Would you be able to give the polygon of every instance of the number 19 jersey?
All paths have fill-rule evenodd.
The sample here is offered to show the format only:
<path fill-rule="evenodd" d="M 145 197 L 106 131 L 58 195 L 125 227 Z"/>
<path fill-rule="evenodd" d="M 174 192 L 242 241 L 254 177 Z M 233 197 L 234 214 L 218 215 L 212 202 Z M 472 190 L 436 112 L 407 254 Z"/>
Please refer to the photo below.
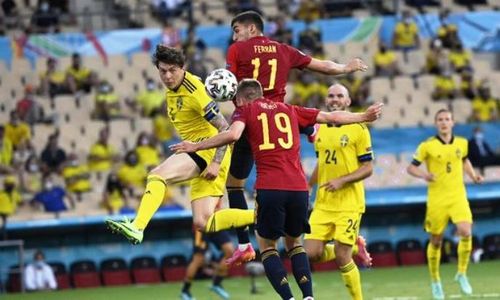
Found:
<path fill-rule="evenodd" d="M 264 93 L 264 97 L 277 102 L 284 102 L 285 90 L 290 70 L 294 68 L 301 69 L 305 67 L 311 62 L 312 58 L 295 48 L 272 40 L 264 36 L 257 36 L 245 41 L 236 42 L 231 45 L 227 51 L 226 64 L 226 68 L 232 72 L 237 77 L 238 81 L 247 78 L 252 78 L 257 80 L 261 83 Z"/>

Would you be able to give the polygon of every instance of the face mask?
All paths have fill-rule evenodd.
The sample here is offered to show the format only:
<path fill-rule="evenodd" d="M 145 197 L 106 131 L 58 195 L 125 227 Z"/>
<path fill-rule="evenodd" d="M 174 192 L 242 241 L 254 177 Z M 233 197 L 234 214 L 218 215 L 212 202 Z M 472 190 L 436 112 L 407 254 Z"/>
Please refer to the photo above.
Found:
<path fill-rule="evenodd" d="M 149 142 L 148 138 L 143 138 L 140 140 L 140 144 L 144 146 L 144 145 L 148 145 L 149 143 Z"/>
<path fill-rule="evenodd" d="M 479 132 L 475 134 L 475 138 L 478 140 L 483 140 L 484 138 L 484 134 L 481 132 Z"/>
<path fill-rule="evenodd" d="M 110 86 L 106 85 L 104 85 L 100 87 L 100 91 L 103 93 L 107 93 L 110 92 Z"/>
<path fill-rule="evenodd" d="M 148 83 L 147 86 L 147 90 L 150 91 L 154 90 L 155 88 L 155 84 L 153 83 Z"/>
<path fill-rule="evenodd" d="M 78 160 L 72 160 L 70 163 L 71 166 L 78 166 Z"/>
<path fill-rule="evenodd" d="M 36 164 L 30 164 L 29 167 L 29 171 L 32 172 L 38 172 L 39 170 L 39 166 Z"/>
<path fill-rule="evenodd" d="M 44 186 L 46 190 L 51 190 L 53 187 L 54 186 L 52 182 L 46 182 Z"/>
<path fill-rule="evenodd" d="M 408 17 L 404 19 L 404 23 L 409 24 L 412 22 L 412 18 Z"/>
<path fill-rule="evenodd" d="M 138 160 L 137 159 L 136 157 L 130 157 L 128 160 L 129 164 L 134 165 L 136 164 Z"/>
<path fill-rule="evenodd" d="M 49 10 L 49 4 L 47 3 L 42 3 L 40 7 L 41 10 L 45 12 Z"/>

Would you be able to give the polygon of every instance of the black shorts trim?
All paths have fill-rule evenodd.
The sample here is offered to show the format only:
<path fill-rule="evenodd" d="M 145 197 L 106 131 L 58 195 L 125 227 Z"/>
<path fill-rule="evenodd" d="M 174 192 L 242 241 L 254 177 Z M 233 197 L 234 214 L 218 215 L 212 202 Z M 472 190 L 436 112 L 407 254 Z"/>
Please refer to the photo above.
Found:
<path fill-rule="evenodd" d="M 199 168 L 200 169 L 200 173 L 204 171 L 207 167 L 207 163 L 202 157 L 195 153 L 187 153 L 196 164 Z"/>

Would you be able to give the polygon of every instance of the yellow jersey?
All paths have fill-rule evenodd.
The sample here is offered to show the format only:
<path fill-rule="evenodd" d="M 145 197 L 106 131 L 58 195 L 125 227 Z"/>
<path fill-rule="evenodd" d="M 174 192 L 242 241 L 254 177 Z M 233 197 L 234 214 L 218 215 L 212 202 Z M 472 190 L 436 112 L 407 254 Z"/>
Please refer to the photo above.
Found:
<path fill-rule="evenodd" d="M 153 129 L 154 135 L 157 140 L 161 142 L 169 141 L 173 138 L 175 133 L 175 129 L 172 124 L 172 123 L 168 116 L 162 115 L 163 114 L 159 114 L 154 118 L 153 123 Z"/>
<path fill-rule="evenodd" d="M 62 174 L 66 184 L 66 188 L 71 192 L 83 192 L 90 191 L 91 187 L 89 169 L 87 165 L 78 165 L 74 166 L 70 165 L 65 167 Z"/>
<path fill-rule="evenodd" d="M 20 144 L 31 140 L 31 130 L 28 124 L 24 122 L 18 122 L 17 126 L 10 123 L 5 124 L 5 131 L 4 135 L 11 141 L 12 145 L 14 148 L 18 146 Z"/>
<path fill-rule="evenodd" d="M 428 172 L 434 175 L 434 181 L 428 183 L 428 205 L 445 206 L 456 200 L 462 198 L 466 198 L 466 192 L 463 177 L 463 160 L 468 156 L 468 141 L 464 138 L 457 136 L 453 136 L 449 144 L 447 144 L 438 136 L 434 136 L 421 143 L 418 147 L 413 158 L 412 164 L 418 166 L 422 163 L 426 165 Z"/>
<path fill-rule="evenodd" d="M 113 157 L 117 152 L 113 146 L 109 144 L 105 145 L 100 143 L 96 143 L 91 147 L 89 156 L 93 156 L 98 159 L 88 159 L 88 166 L 91 171 L 108 171 L 111 169 L 113 162 Z"/>
<path fill-rule="evenodd" d="M 13 152 L 13 147 L 12 143 L 10 139 L 4 135 L 2 142 L 0 146 L 0 164 L 7 165 L 5 166 L 9 166 L 12 164 Z"/>
<path fill-rule="evenodd" d="M 91 72 L 91 70 L 87 68 L 83 67 L 81 67 L 78 69 L 76 69 L 71 66 L 67 68 L 66 73 L 74 77 L 77 84 L 80 84 L 86 80 L 90 76 Z"/>
<path fill-rule="evenodd" d="M 118 169 L 117 174 L 118 178 L 123 184 L 127 186 L 131 185 L 138 188 L 142 188 L 145 187 L 146 183 L 147 172 L 144 166 L 139 163 L 135 165 L 129 165 L 125 163 Z"/>
<path fill-rule="evenodd" d="M 394 31 L 395 38 L 395 42 L 396 46 L 408 47 L 413 46 L 416 44 L 416 36 L 418 33 L 418 28 L 416 24 L 415 23 L 411 23 L 407 24 L 403 22 L 400 22 L 396 24 Z"/>
<path fill-rule="evenodd" d="M 208 95 L 203 84 L 199 78 L 185 70 L 185 76 L 180 86 L 175 90 L 167 89 L 166 94 L 168 113 L 169 117 L 182 140 L 197 142 L 213 136 L 217 134 L 218 130 L 208 122 L 218 113 L 218 106 Z"/>
<path fill-rule="evenodd" d="M 361 213 L 365 211 L 365 200 L 364 187 L 362 181 L 346 184 L 342 189 L 331 192 L 319 187 L 323 184 L 334 178 L 340 177 L 356 171 L 361 165 L 361 163 L 373 160 L 373 155 L 369 130 L 365 124 L 354 124 L 338 126 L 334 126 L 327 124 L 322 124 L 319 128 L 314 145 L 318 158 L 318 189 L 314 206 L 316 208 L 332 211 L 352 211 Z"/>
<path fill-rule="evenodd" d="M 14 189 L 10 193 L 6 191 L 0 191 L 0 215 L 7 215 L 7 216 L 11 215 L 16 212 L 17 207 L 22 201 L 21 195 L 20 195 L 18 191 Z"/>
<path fill-rule="evenodd" d="M 497 115 L 497 103 L 496 99 L 492 98 L 486 99 L 482 99 L 478 97 L 476 97 L 472 102 L 472 108 L 474 113 L 479 121 L 484 122 L 490 121 L 494 118 L 493 117 Z"/>

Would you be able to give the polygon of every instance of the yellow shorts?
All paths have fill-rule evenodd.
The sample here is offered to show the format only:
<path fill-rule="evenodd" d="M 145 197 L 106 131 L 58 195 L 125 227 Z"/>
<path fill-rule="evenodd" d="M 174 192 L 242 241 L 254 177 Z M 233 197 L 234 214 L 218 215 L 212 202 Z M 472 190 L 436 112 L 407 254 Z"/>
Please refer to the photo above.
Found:
<path fill-rule="evenodd" d="M 447 226 L 450 218 L 453 224 L 464 222 L 472 223 L 472 215 L 469 204 L 467 200 L 459 200 L 461 201 L 456 201 L 446 206 L 440 205 L 439 206 L 433 205 L 427 205 L 426 212 L 425 222 L 424 226 L 426 231 L 431 234 L 438 235 L 443 233 Z"/>
<path fill-rule="evenodd" d="M 337 212 L 318 209 L 314 209 L 311 214 L 309 220 L 311 231 L 311 233 L 305 235 L 304 239 L 311 239 L 325 241 L 335 240 L 348 245 L 354 245 L 357 239 L 359 232 L 359 230 L 362 214 L 358 212 Z"/>
<path fill-rule="evenodd" d="M 191 193 L 191 202 L 198 199 L 212 196 L 213 197 L 220 197 L 224 195 L 225 187 L 230 165 L 231 151 L 229 147 L 228 147 L 224 157 L 220 165 L 219 175 L 213 180 L 208 180 L 200 176 L 194 178 L 190 180 Z M 196 154 L 202 158 L 206 162 L 208 166 L 211 162 L 215 153 L 216 149 L 209 149 L 196 152 Z"/>

